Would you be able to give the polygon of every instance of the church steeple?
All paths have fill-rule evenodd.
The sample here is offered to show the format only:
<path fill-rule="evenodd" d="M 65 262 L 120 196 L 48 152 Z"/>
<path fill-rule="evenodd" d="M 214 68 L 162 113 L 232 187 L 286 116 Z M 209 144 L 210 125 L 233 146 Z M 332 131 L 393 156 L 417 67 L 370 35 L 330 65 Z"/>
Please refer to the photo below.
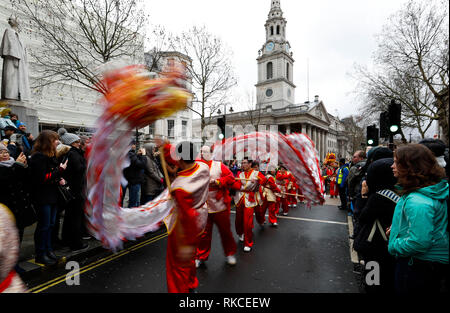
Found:
<path fill-rule="evenodd" d="M 266 41 L 269 41 L 270 39 L 280 41 L 285 41 L 286 35 L 286 25 L 287 21 L 283 16 L 283 12 L 280 5 L 280 0 L 271 0 L 271 8 L 265 25 L 266 29 Z"/>
<path fill-rule="evenodd" d="M 257 89 L 258 106 L 263 107 L 271 105 L 273 109 L 282 108 L 293 104 L 295 100 L 294 92 L 296 87 L 293 83 L 293 67 L 294 61 L 289 43 L 286 39 L 286 26 L 287 22 L 283 15 L 280 4 L 280 0 L 271 0 L 271 8 L 265 24 L 266 36 L 266 41 L 259 53 L 257 60 L 258 64 L 258 81 L 256 85 Z"/>

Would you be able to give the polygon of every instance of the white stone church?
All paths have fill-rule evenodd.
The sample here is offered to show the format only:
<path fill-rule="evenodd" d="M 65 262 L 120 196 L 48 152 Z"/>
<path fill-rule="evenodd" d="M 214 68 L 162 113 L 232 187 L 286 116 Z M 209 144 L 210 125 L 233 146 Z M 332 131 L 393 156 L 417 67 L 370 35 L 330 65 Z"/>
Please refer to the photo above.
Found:
<path fill-rule="evenodd" d="M 279 132 L 287 134 L 294 132 L 301 132 L 307 134 L 315 144 L 320 159 L 322 162 L 328 152 L 334 152 L 339 157 L 349 158 L 353 152 L 352 141 L 346 128 L 340 120 L 327 112 L 323 101 L 316 95 L 314 102 L 295 103 L 295 92 L 296 86 L 293 80 L 294 59 L 290 44 L 286 37 L 286 26 L 287 22 L 283 15 L 279 0 L 271 0 L 271 7 L 265 26 L 266 41 L 258 52 L 257 62 L 258 80 L 255 86 L 257 97 L 256 110 L 232 113 L 226 115 L 227 126 L 232 126 L 234 135 L 237 129 L 251 126 L 258 130 L 271 130 L 275 125 Z M 217 140 L 217 116 L 207 121 L 207 131 L 211 144 Z M 193 128 L 194 138 L 201 138 L 200 131 L 200 120 L 193 120 Z"/>

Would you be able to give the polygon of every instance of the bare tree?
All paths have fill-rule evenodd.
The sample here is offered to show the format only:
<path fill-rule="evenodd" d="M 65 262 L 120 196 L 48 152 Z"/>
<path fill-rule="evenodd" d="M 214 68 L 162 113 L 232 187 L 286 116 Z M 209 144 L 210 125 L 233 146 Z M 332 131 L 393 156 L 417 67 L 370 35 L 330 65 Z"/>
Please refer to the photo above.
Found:
<path fill-rule="evenodd" d="M 149 51 L 145 53 L 145 64 L 150 72 L 154 72 L 158 73 L 163 70 L 162 59 L 165 53 L 170 50 L 170 39 L 172 35 L 166 31 L 164 27 L 160 25 L 155 25 L 152 29 L 151 33 L 148 35 L 147 42 L 153 46 Z M 185 61 L 179 58 L 178 59 L 179 62 Z"/>
<path fill-rule="evenodd" d="M 192 59 L 192 63 L 187 67 L 189 75 L 192 80 L 194 100 L 190 109 L 200 117 L 201 121 L 201 131 L 202 134 L 208 120 L 211 120 L 212 115 L 222 106 L 228 102 L 228 91 L 236 84 L 236 80 L 231 63 L 231 53 L 230 49 L 226 47 L 220 39 L 207 31 L 205 27 L 194 27 L 172 38 L 172 45 L 173 49 L 187 55 Z"/>
<path fill-rule="evenodd" d="M 382 32 L 378 36 L 378 48 L 375 54 L 375 70 L 371 72 L 361 67 L 356 68 L 356 77 L 359 82 L 358 93 L 365 99 L 364 111 L 367 115 L 384 111 L 392 98 L 402 103 L 403 113 L 402 117 L 404 126 L 418 129 L 422 137 L 430 127 L 433 121 L 437 121 L 444 131 L 444 140 L 448 141 L 448 99 L 449 70 L 449 59 L 448 2 L 444 1 L 427 3 L 411 0 L 399 11 L 391 17 L 389 23 L 384 26 Z"/>
<path fill-rule="evenodd" d="M 255 92 L 247 90 L 244 95 L 240 99 L 241 104 L 240 106 L 244 108 L 247 115 L 248 119 L 246 119 L 242 125 L 244 128 L 250 124 L 256 131 L 258 129 L 258 125 L 260 125 L 262 115 L 263 111 L 262 107 L 257 105 L 257 103 L 260 103 L 255 95 Z"/>
<path fill-rule="evenodd" d="M 18 11 L 22 12 L 29 21 L 33 30 L 43 39 L 43 43 L 38 50 L 34 50 L 30 53 L 39 67 L 40 81 L 41 86 L 61 81 L 70 81 L 75 82 L 101 93 L 107 90 L 100 82 L 99 66 L 113 60 L 138 60 L 143 58 L 143 36 L 138 32 L 146 26 L 148 18 L 146 14 L 139 6 L 139 0 L 103 0 L 99 1 L 87 0 L 61 0 L 57 1 L 37 0 L 11 0 L 12 4 Z"/>

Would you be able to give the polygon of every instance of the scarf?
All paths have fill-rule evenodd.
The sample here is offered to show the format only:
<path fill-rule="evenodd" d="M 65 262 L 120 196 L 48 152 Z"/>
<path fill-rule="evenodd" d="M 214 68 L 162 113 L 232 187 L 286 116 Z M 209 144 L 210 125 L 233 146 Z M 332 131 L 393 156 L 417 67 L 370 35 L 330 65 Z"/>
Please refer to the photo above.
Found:
<path fill-rule="evenodd" d="M 12 166 L 15 162 L 15 161 L 11 156 L 10 159 L 6 161 L 0 161 L 0 166 L 3 167 L 12 167 Z"/>

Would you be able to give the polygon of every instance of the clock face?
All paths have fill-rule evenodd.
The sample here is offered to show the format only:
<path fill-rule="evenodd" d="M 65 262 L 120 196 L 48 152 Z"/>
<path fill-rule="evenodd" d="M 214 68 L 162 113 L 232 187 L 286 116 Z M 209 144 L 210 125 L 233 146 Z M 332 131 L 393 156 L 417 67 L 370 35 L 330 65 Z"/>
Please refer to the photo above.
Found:
<path fill-rule="evenodd" d="M 286 42 L 285 47 L 286 52 L 289 52 L 290 49 L 289 44 L 287 44 Z"/>
<path fill-rule="evenodd" d="M 269 88 L 269 89 L 266 90 L 266 95 L 267 97 L 271 97 L 273 94 L 273 90 Z"/>
<path fill-rule="evenodd" d="M 269 42 L 266 46 L 266 51 L 270 52 L 271 51 L 272 51 L 274 47 L 274 43 L 273 42 Z"/>

